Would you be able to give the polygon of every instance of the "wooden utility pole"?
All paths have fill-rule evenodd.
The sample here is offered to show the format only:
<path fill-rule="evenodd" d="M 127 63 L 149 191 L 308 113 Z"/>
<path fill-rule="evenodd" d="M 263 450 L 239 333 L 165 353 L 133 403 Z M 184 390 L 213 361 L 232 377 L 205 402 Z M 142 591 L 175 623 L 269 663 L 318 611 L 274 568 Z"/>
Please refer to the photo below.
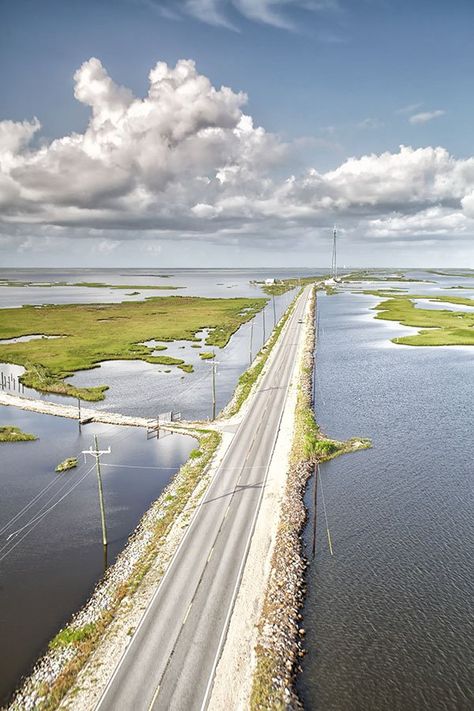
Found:
<path fill-rule="evenodd" d="M 102 538 L 103 546 L 106 547 L 108 542 L 107 537 L 106 518 L 102 483 L 100 467 L 100 456 L 106 454 L 110 454 L 111 450 L 110 445 L 107 450 L 98 450 L 98 440 L 96 435 L 94 435 L 94 445 L 95 449 L 83 450 L 84 458 L 88 453 L 95 457 L 96 461 L 96 471 L 98 484 L 99 500 L 102 529 Z"/>
<path fill-rule="evenodd" d="M 212 367 L 212 420 L 215 420 L 216 416 L 216 382 L 217 366 L 220 363 L 214 360 L 215 356 L 215 351 L 213 354 L 213 359 L 207 361 Z"/>
<path fill-rule="evenodd" d="M 276 295 L 272 294 L 273 307 L 274 323 L 274 329 L 276 325 L 276 313 L 275 300 L 275 296 Z"/>
<path fill-rule="evenodd" d="M 262 346 L 264 346 L 266 341 L 265 324 L 265 308 L 264 306 L 262 310 L 263 328 L 263 339 Z"/>
<path fill-rule="evenodd" d="M 312 557 L 314 560 L 316 549 L 316 536 L 317 514 L 317 500 L 318 478 L 318 470 L 319 466 L 316 462 L 314 471 L 313 490 L 313 527 L 312 550 Z"/>

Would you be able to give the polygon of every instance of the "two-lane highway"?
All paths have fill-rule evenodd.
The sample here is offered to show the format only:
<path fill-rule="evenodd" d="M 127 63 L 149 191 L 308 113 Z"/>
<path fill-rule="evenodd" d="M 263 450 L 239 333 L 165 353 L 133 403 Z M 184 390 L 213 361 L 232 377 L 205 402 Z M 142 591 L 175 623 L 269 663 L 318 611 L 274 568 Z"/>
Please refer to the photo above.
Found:
<path fill-rule="evenodd" d="M 97 707 L 101 711 L 157 711 L 163 709 L 175 711 L 189 711 L 207 707 L 217 664 L 221 652 L 246 559 L 295 364 L 298 344 L 302 326 L 299 322 L 303 315 L 309 294 L 308 287 L 297 302 L 252 404 L 235 434 L 230 446 L 188 528 L 187 532 L 108 685 Z"/>

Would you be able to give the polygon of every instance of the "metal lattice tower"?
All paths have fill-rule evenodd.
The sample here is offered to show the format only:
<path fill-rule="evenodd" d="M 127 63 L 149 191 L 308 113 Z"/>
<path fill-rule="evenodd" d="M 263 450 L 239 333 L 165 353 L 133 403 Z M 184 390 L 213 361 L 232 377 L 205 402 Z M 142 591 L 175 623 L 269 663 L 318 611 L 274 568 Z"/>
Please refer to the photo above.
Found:
<path fill-rule="evenodd" d="M 334 226 L 333 235 L 333 250 L 332 254 L 331 275 L 334 280 L 338 279 L 337 278 L 337 251 L 336 247 L 337 237 L 337 230 Z"/>

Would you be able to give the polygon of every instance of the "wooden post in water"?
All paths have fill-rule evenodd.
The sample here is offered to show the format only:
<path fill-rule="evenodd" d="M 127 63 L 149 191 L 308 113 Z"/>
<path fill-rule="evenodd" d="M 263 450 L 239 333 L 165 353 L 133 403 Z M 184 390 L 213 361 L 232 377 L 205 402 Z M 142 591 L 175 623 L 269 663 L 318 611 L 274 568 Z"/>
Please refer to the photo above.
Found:
<path fill-rule="evenodd" d="M 313 480 L 313 526 L 312 549 L 312 558 L 315 559 L 316 545 L 316 536 L 317 514 L 317 499 L 318 477 L 318 470 L 319 466 L 317 462 L 315 465 Z"/>

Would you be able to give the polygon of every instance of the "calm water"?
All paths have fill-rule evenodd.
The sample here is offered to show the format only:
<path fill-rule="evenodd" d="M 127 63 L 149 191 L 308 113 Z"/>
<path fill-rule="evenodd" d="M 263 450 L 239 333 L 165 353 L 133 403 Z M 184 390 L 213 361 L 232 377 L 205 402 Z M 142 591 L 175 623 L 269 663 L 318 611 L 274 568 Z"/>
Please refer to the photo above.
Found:
<path fill-rule="evenodd" d="M 80 481 L 93 464 L 91 456 L 84 464 L 80 451 L 91 447 L 93 434 L 98 434 L 101 450 L 111 446 L 111 453 L 101 459 L 109 538 L 108 563 L 113 563 L 143 514 L 157 497 L 197 443 L 192 437 L 171 434 L 159 440 L 147 440 L 145 431 L 137 428 L 91 424 L 83 427 L 79 434 L 77 422 L 0 406 L 0 423 L 16 425 L 40 437 L 38 441 L 0 445 L 0 640 L 0 705 L 13 689 L 20 676 L 25 673 L 57 631 L 86 600 L 104 569 L 100 518 L 95 469 Z M 80 456 L 78 468 L 62 474 L 55 474 L 54 467 L 67 456 Z M 6 528 L 7 523 L 49 484 L 48 489 L 33 506 Z M 34 519 L 58 502 L 43 519 Z M 9 541 L 8 535 L 17 531 Z"/>
<path fill-rule="evenodd" d="M 307 651 L 298 685 L 306 708 L 324 711 L 465 710 L 474 708 L 473 684 L 473 512 L 472 402 L 474 390 L 474 348 L 418 348 L 390 345 L 387 339 L 411 331 L 389 322 L 374 321 L 370 309 L 378 299 L 349 293 L 319 298 L 320 338 L 317 352 L 316 411 L 323 429 L 334 437 L 365 436 L 373 438 L 373 449 L 328 462 L 321 471 L 335 556 L 329 556 L 319 493 L 318 553 L 308 572 L 309 589 L 304 615 Z M 431 285 L 409 285 L 410 291 L 421 294 L 440 287 Z M 462 282 L 459 278 L 440 280 L 442 286 Z"/>
<path fill-rule="evenodd" d="M 262 295 L 260 287 L 250 282 L 263 280 L 268 277 L 286 278 L 324 273 L 328 270 L 308 269 L 281 269 L 103 269 L 99 270 L 85 269 L 21 269 L 0 269 L 0 280 L 12 280 L 34 282 L 52 282 L 56 281 L 116 284 L 135 286 L 143 285 L 172 286 L 182 287 L 178 290 L 162 290 L 155 292 L 151 290 L 143 290 L 137 297 L 126 296 L 126 291 L 117 289 L 77 287 L 0 287 L 0 307 L 5 308 L 18 307 L 24 304 L 75 303 L 97 303 L 140 300 L 149 296 L 172 295 L 201 296 L 227 298 L 235 296 L 244 296 L 253 297 Z"/>

